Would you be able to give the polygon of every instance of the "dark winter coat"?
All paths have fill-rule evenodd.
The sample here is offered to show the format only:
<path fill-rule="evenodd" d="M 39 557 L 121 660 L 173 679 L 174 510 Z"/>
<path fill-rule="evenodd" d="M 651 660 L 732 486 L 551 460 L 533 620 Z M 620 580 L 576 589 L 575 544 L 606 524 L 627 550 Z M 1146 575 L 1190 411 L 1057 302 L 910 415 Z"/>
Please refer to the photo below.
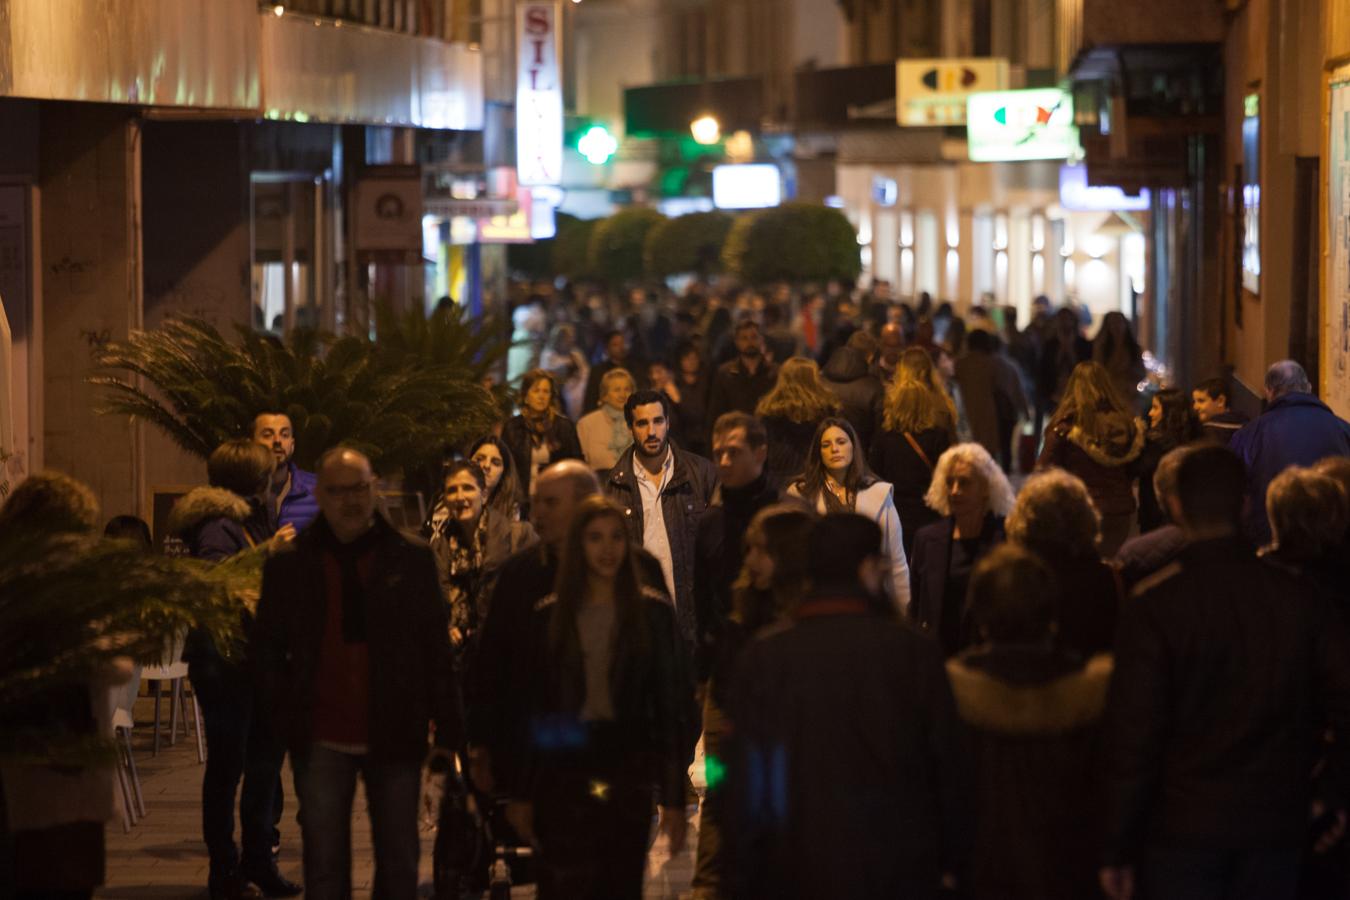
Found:
<path fill-rule="evenodd" d="M 1114 649 L 1117 627 L 1124 597 L 1123 584 L 1114 568 L 1099 559 L 1066 559 L 1046 558 L 1045 562 L 1054 574 L 1059 593 L 1056 645 L 1080 660 L 1086 660 L 1100 653 L 1109 653 Z"/>
<path fill-rule="evenodd" d="M 763 475 L 753 483 L 741 489 L 729 489 L 719 484 L 705 513 L 699 521 L 696 537 L 694 591 L 696 618 L 696 673 L 700 681 L 708 677 L 716 645 L 733 607 L 732 587 L 741 569 L 744 557 L 744 537 L 750 522 L 759 511 L 779 501 L 783 493 L 774 481 Z"/>
<path fill-rule="evenodd" d="M 1109 701 L 1105 741 L 1106 807 L 1106 862 L 1121 865 L 1136 863 L 1147 847 L 1184 847 L 1200 850 L 1294 850 L 1303 847 L 1308 831 L 1313 765 L 1321 753 L 1321 735 L 1328 724 L 1337 736 L 1325 775 L 1326 798 L 1335 809 L 1344 799 L 1350 735 L 1350 649 L 1342 622 L 1321 592 L 1290 571 L 1259 559 L 1242 539 L 1229 538 L 1192 543 L 1171 565 L 1138 585 L 1122 619 Z"/>
<path fill-rule="evenodd" d="M 1101 722 L 1112 665 L 1110 656 L 1096 656 L 1087 665 L 1046 648 L 981 647 L 946 663 L 958 712 L 971 733 L 973 771 L 969 778 L 977 798 L 977 827 L 969 874 L 963 895 L 976 900 L 1081 900 L 1096 897 L 1100 779 L 1096 759 Z"/>
<path fill-rule="evenodd" d="M 1309 466 L 1326 457 L 1335 456 L 1350 456 L 1350 424 L 1338 417 L 1319 398 L 1307 393 L 1291 393 L 1276 399 L 1263 414 L 1235 434 L 1229 447 L 1243 460 L 1248 472 L 1248 504 L 1246 528 L 1248 538 L 1259 546 L 1270 542 L 1271 534 L 1266 512 L 1266 492 L 1271 481 L 1289 466 Z"/>
<path fill-rule="evenodd" d="M 906 625 L 871 614 L 861 588 L 817 593 L 798 608 L 795 624 L 751 641 L 742 654 L 731 694 L 730 717 L 735 724 L 730 755 L 728 835 L 735 836 L 729 870 L 739 881 L 736 897 L 780 900 L 817 900 L 823 898 L 935 898 L 942 873 L 962 871 L 971 824 L 964 742 L 938 647 Z"/>
<path fill-rule="evenodd" d="M 670 547 L 675 588 L 675 607 L 681 633 L 689 644 L 694 641 L 696 630 L 693 585 L 698 524 L 711 502 L 718 483 L 716 469 L 708 460 L 682 450 L 671 444 L 674 460 L 673 472 L 661 496 L 662 513 Z M 630 448 L 603 480 L 604 492 L 624 509 L 630 536 L 636 545 L 642 546 L 644 537 L 643 505 L 635 471 L 635 448 Z"/>
<path fill-rule="evenodd" d="M 766 470 L 773 477 L 784 484 L 802 475 L 812 452 L 820 452 L 812 444 L 819 421 L 798 422 L 779 416 L 762 416 L 761 420 L 767 435 L 767 447 Z"/>
<path fill-rule="evenodd" d="M 1184 531 L 1176 524 L 1166 524 L 1157 529 L 1130 539 L 1122 547 L 1113 561 L 1118 569 L 1125 589 L 1129 591 L 1139 582 L 1155 573 L 1172 562 L 1188 543 Z"/>
<path fill-rule="evenodd" d="M 839 400 L 843 406 L 842 414 L 855 428 L 863 453 L 871 447 L 882 403 L 883 387 L 880 381 L 870 370 L 865 356 L 860 352 L 848 347 L 843 347 L 833 353 L 821 373 L 824 384 Z"/>
<path fill-rule="evenodd" d="M 1131 465 L 1139 456 L 1144 446 L 1145 432 L 1141 419 L 1121 420 L 1121 430 L 1105 443 L 1099 443 L 1080 429 L 1070 418 L 1057 423 L 1046 429 L 1043 449 L 1036 463 L 1037 470 L 1053 467 L 1061 468 L 1082 480 L 1102 516 L 1128 515 L 1135 512 L 1136 506 L 1133 490 L 1135 475 Z"/>
<path fill-rule="evenodd" d="M 935 467 L 940 457 L 951 445 L 951 436 L 945 428 L 932 428 L 911 435 L 926 457 L 927 462 L 916 452 L 903 433 L 881 430 L 874 438 L 869 455 L 869 466 L 877 476 L 893 485 L 895 504 L 902 524 L 906 552 L 911 558 L 915 537 L 921 529 L 939 520 L 940 514 L 928 507 L 924 498 L 930 486 Z"/>
<path fill-rule="evenodd" d="M 378 515 L 373 527 L 377 532 L 371 580 L 365 591 L 370 684 L 369 758 L 381 762 L 420 763 L 427 754 L 428 723 L 436 723 L 436 743 L 442 747 L 458 748 L 462 736 L 445 607 L 441 599 L 434 559 L 425 543 L 405 537 Z M 268 700 L 269 712 L 293 754 L 306 754 L 310 748 L 317 676 L 328 605 L 324 539 L 317 524 L 266 563 L 252 646 L 262 696 Z"/>
<path fill-rule="evenodd" d="M 1235 434 L 1250 422 L 1250 418 L 1244 413 L 1230 410 L 1214 417 L 1200 426 L 1201 437 L 1205 440 L 1225 446 L 1230 444 Z"/>
<path fill-rule="evenodd" d="M 451 602 L 468 601 L 469 608 L 461 610 L 450 609 L 451 626 L 475 628 L 484 620 L 491 586 L 501 566 L 511 557 L 537 542 L 538 538 L 531 524 L 512 520 L 490 507 L 483 508 L 481 524 L 484 530 L 481 552 L 476 568 L 465 578 L 459 578 L 461 573 L 454 571 L 448 528 L 457 527 L 444 520 L 445 508 L 438 505 L 424 531 L 423 537 L 428 540 L 436 561 L 442 596 Z M 467 597 L 456 597 L 456 580 L 467 589 Z"/>
<path fill-rule="evenodd" d="M 949 516 L 920 530 L 915 539 L 914 552 L 910 559 L 911 585 L 910 617 L 919 630 L 936 638 L 942 634 L 945 599 L 947 592 L 956 521 Z M 980 557 L 1005 540 L 1004 520 L 991 513 L 986 516 L 980 551 Z M 963 600 L 960 632 L 973 641 L 974 628 Z"/>
<path fill-rule="evenodd" d="M 516 415 L 508 420 L 503 427 L 501 437 L 511 454 L 519 488 L 518 502 L 524 507 L 530 497 L 530 481 L 532 477 L 532 443 L 531 428 L 522 415 Z M 567 459 L 583 460 L 583 455 L 574 423 L 562 414 L 555 414 L 551 425 L 547 430 L 544 437 L 550 448 L 549 465 Z"/>
<path fill-rule="evenodd" d="M 663 590 L 642 588 L 642 605 L 649 638 L 649 652 L 640 655 L 632 646 L 616 645 L 609 677 L 614 714 L 613 724 L 630 758 L 658 790 L 659 804 L 682 809 L 685 799 L 690 698 L 692 690 L 684 642 L 679 639 L 673 610 Z M 585 747 L 567 740 L 584 736 L 587 726 L 579 717 L 586 696 L 585 673 L 582 659 L 560 660 L 550 642 L 551 625 L 557 610 L 556 595 L 550 593 L 534 605 L 527 624 L 521 681 L 526 687 L 526 735 L 521 778 L 513 786 L 514 797 L 532 800 L 537 777 L 559 754 L 564 758 Z"/>
<path fill-rule="evenodd" d="M 738 411 L 753 415 L 760 399 L 768 393 L 776 383 L 778 371 L 777 366 L 765 359 L 761 360 L 754 374 L 748 373 L 739 357 L 718 367 L 710 388 L 706 421 L 710 432 L 718 417 L 727 412 Z"/>
<path fill-rule="evenodd" d="M 528 661 L 532 649 L 527 639 L 535 605 L 554 591 L 559 561 L 549 546 L 540 543 L 508 559 L 499 569 L 468 677 L 466 692 L 468 742 L 473 746 L 486 748 L 491 752 L 494 778 L 502 791 L 522 796 L 528 791 L 520 785 L 524 770 L 529 734 L 530 687 Z M 657 559 L 638 548 L 638 564 L 644 587 L 665 591 L 664 577 Z"/>

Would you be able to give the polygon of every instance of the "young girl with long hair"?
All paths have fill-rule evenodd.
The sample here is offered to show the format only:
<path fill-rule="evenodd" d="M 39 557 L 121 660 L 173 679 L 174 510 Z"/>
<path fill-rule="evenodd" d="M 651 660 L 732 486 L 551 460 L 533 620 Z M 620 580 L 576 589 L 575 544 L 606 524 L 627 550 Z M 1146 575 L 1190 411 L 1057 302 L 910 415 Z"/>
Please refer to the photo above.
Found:
<path fill-rule="evenodd" d="M 843 417 L 829 417 L 821 421 L 814 434 L 802 476 L 788 487 L 788 494 L 802 499 L 822 514 L 833 512 L 853 512 L 871 519 L 881 526 L 892 568 L 891 597 L 902 615 L 909 605 L 910 589 L 909 574 L 901 524 L 894 502 L 892 485 L 872 473 L 865 460 L 853 426 Z"/>
<path fill-rule="evenodd" d="M 838 415 L 841 409 L 840 401 L 822 382 L 818 363 L 804 357 L 792 357 L 781 365 L 775 385 L 758 403 L 755 413 L 761 420 L 768 434 L 768 453 L 766 467 L 771 476 L 786 480 L 802 473 L 810 450 L 809 442 L 820 421 L 828 416 Z"/>
<path fill-rule="evenodd" d="M 744 536 L 745 555 L 742 568 L 733 588 L 733 610 L 717 636 L 714 661 L 703 710 L 705 761 L 709 774 L 707 793 L 701 808 L 696 866 L 692 886 L 697 895 L 717 895 L 726 882 L 725 811 L 720 772 L 724 771 L 726 741 L 732 730 L 726 715 L 731 677 L 742 650 L 759 632 L 786 619 L 804 595 L 807 587 L 807 561 L 810 556 L 808 534 L 817 517 L 796 504 L 780 503 L 761 509 L 752 520 Z"/>
<path fill-rule="evenodd" d="M 515 462 L 510 449 L 502 439 L 493 435 L 487 435 L 476 440 L 469 448 L 467 458 L 481 469 L 485 477 L 486 496 L 486 506 L 510 521 L 520 520 L 520 508 L 518 498 L 520 489 Z"/>
<path fill-rule="evenodd" d="M 1101 551 L 1105 558 L 1113 557 L 1130 534 L 1136 510 L 1133 488 L 1135 475 L 1130 464 L 1137 460 L 1144 446 L 1145 428 L 1115 387 L 1109 372 L 1098 362 L 1083 362 L 1076 366 L 1064 390 L 1063 398 L 1047 426 L 1044 446 L 1035 468 L 1059 467 L 1082 479 L 1102 516 Z"/>
<path fill-rule="evenodd" d="M 540 601 L 531 620 L 531 742 L 524 781 L 513 805 L 512 820 L 537 836 L 541 854 L 540 900 L 636 900 L 641 897 L 654 794 L 659 797 L 661 829 L 668 837 L 672 854 L 683 846 L 688 699 L 693 694 L 671 604 L 661 593 L 642 587 L 622 508 L 594 495 L 579 503 L 561 558 L 555 593 Z"/>
<path fill-rule="evenodd" d="M 1139 480 L 1139 502 L 1138 517 L 1140 532 L 1145 533 L 1167 523 L 1167 516 L 1156 496 L 1153 484 L 1153 477 L 1162 458 L 1169 452 L 1199 438 L 1199 423 L 1195 415 L 1189 394 L 1177 389 L 1164 389 L 1153 396 L 1150 406 L 1144 447 L 1134 467 Z"/>

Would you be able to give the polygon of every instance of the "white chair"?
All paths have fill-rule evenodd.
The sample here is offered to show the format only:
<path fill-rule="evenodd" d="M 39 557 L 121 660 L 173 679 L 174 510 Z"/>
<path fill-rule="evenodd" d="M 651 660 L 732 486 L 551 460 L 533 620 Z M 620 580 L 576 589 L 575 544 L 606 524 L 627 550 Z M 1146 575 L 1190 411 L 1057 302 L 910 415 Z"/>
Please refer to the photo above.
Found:
<path fill-rule="evenodd" d="M 124 819 L 124 829 L 146 815 L 146 809 L 143 792 L 132 749 L 131 737 L 134 726 L 133 708 L 139 692 L 141 669 L 138 665 L 133 676 L 124 687 L 113 691 L 113 708 L 111 722 L 119 754 L 119 782 L 123 793 Z M 131 800 L 134 794 L 134 806 Z"/>
<path fill-rule="evenodd" d="M 183 732 L 185 737 L 195 733 L 199 764 L 205 761 L 205 752 L 199 709 L 194 689 L 192 693 L 193 714 L 190 726 L 186 711 L 184 696 L 184 686 L 188 673 L 188 665 L 182 659 L 186 637 L 186 632 L 176 635 L 167 648 L 165 655 L 159 666 L 146 667 L 142 670 L 141 681 L 153 681 L 154 709 L 154 733 L 152 755 L 158 755 L 162 721 L 161 704 L 164 682 L 168 681 L 170 688 L 170 720 L 169 743 L 172 747 L 176 742 L 180 710 L 183 714 Z"/>

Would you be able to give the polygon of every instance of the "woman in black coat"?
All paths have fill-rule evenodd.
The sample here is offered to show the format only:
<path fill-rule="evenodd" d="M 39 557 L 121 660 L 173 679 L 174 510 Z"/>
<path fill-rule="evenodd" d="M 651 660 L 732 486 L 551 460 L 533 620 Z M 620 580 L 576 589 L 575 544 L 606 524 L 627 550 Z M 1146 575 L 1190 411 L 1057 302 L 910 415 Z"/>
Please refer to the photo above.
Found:
<path fill-rule="evenodd" d="M 512 786 L 508 816 L 524 838 L 536 836 L 540 850 L 539 893 L 540 900 L 640 900 L 654 797 L 660 805 L 660 828 L 668 836 L 671 855 L 679 854 L 685 838 L 685 775 L 692 688 L 670 601 L 660 592 L 642 588 L 623 510 L 607 499 L 595 495 L 579 503 L 561 560 L 556 592 L 537 604 L 529 624 L 530 651 L 526 656 L 531 741 L 521 779 Z"/>
<path fill-rule="evenodd" d="M 944 518 L 918 531 L 910 561 L 911 584 L 910 616 L 921 630 L 935 636 L 947 657 L 953 656 L 975 641 L 975 633 L 966 602 L 967 588 L 977 562 L 1004 540 L 1004 518 L 1015 504 L 1013 491 L 1000 467 L 980 444 L 964 443 L 949 448 L 938 461 L 926 500 Z"/>
<path fill-rule="evenodd" d="M 582 459 L 583 455 L 574 423 L 561 413 L 556 383 L 553 375 L 546 370 L 536 369 L 528 372 L 522 377 L 519 395 L 519 413 L 504 424 L 501 437 L 511 453 L 520 493 L 518 500 L 524 513 L 533 494 L 535 480 L 539 471 L 563 459 Z"/>
<path fill-rule="evenodd" d="M 803 357 L 794 357 L 785 361 L 780 368 L 775 385 L 759 402 L 755 411 L 768 433 L 768 452 L 766 469 L 771 478 L 780 483 L 786 483 L 802 474 L 811 455 L 816 449 L 814 439 L 819 423 L 827 417 L 839 415 L 841 407 L 840 400 L 822 383 L 818 363 Z"/>
<path fill-rule="evenodd" d="M 951 445 L 956 433 L 956 414 L 953 402 L 940 383 L 930 355 L 923 348 L 913 347 L 903 353 L 898 363 L 895 378 L 886 393 L 881 430 L 874 436 L 869 456 L 870 467 L 882 479 L 893 485 L 895 505 L 901 522 L 906 554 L 912 556 L 915 537 L 921 529 L 941 518 L 925 501 L 937 461 Z"/>

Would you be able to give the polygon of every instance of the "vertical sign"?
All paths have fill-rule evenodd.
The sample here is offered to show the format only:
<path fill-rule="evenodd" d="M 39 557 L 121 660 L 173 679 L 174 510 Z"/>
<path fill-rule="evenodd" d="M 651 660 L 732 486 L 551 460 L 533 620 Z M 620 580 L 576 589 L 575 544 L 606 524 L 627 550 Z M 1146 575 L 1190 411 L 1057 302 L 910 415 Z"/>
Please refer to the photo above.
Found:
<path fill-rule="evenodd" d="M 1242 259 L 1242 281 L 1244 290 L 1259 296 L 1261 268 L 1260 221 L 1260 202 L 1261 184 L 1259 144 L 1260 136 L 1260 95 L 1253 93 L 1244 97 L 1244 115 L 1242 127 L 1243 149 L 1243 175 L 1242 194 L 1244 217 Z"/>
<path fill-rule="evenodd" d="M 1326 270 L 1321 328 L 1322 358 L 1321 375 L 1323 400 L 1340 416 L 1350 415 L 1350 66 L 1334 74 L 1329 87 L 1328 151 L 1324 185 L 1326 192 Z"/>
<path fill-rule="evenodd" d="M 516 118 L 518 183 L 525 186 L 561 185 L 563 146 L 563 104 L 560 53 L 560 11 L 556 2 L 520 2 L 517 7 L 517 75 Z"/>

